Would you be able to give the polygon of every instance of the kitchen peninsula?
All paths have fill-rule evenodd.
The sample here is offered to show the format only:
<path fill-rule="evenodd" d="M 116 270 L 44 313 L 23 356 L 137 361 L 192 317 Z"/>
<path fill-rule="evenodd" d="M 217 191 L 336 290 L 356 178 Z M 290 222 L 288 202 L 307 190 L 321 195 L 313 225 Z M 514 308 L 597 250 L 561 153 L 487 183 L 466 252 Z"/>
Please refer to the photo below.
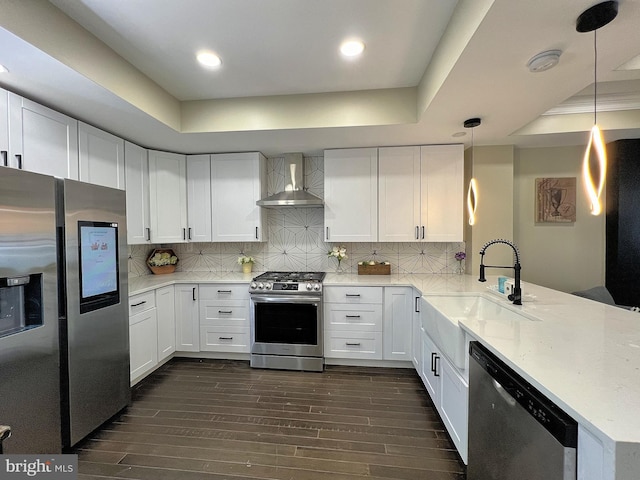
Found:
<path fill-rule="evenodd" d="M 516 323 L 507 321 L 483 322 L 472 319 L 460 321 L 459 325 L 471 339 L 477 339 L 513 369 L 575 419 L 579 424 L 578 479 L 632 480 L 637 478 L 640 471 L 640 385 L 640 316 L 635 313 L 528 283 L 523 283 L 523 306 L 515 306 L 488 290 L 487 285 L 496 284 L 496 277 L 488 277 L 488 284 L 481 284 L 471 275 L 411 275 L 365 276 L 328 273 L 324 281 L 325 287 L 339 286 L 386 287 L 397 286 L 414 288 L 417 296 L 423 295 L 427 302 L 429 294 L 480 294 L 504 302 L 505 308 L 513 309 L 531 318 Z M 253 275 L 238 273 L 206 273 L 184 272 L 170 275 L 134 277 L 130 278 L 130 294 L 135 295 L 173 284 L 235 283 L 248 285 Z"/>

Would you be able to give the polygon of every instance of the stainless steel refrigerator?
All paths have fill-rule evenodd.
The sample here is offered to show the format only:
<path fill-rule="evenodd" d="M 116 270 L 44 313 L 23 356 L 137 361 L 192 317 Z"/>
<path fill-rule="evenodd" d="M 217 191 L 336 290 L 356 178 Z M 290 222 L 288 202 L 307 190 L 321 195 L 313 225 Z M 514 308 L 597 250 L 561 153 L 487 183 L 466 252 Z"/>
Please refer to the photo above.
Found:
<path fill-rule="evenodd" d="M 10 426 L 12 435 L 3 442 L 3 453 L 58 453 L 76 443 L 127 405 L 130 397 L 129 376 L 125 194 L 121 191 L 7 168 L 0 166 L 0 424 Z"/>

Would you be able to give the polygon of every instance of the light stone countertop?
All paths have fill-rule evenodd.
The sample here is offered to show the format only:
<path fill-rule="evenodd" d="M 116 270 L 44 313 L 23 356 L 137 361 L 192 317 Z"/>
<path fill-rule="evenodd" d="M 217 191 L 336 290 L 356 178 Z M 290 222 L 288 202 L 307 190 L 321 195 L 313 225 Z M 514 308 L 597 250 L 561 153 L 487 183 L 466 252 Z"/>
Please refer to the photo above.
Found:
<path fill-rule="evenodd" d="M 495 276 L 487 276 L 488 283 L 481 283 L 469 275 L 410 275 L 364 276 L 328 273 L 323 283 L 327 286 L 351 285 L 370 286 L 404 286 L 415 287 L 428 299 L 429 294 L 447 293 L 452 294 L 477 293 L 504 301 L 504 306 L 540 320 L 504 321 L 480 321 L 471 319 L 460 322 L 461 328 L 480 341 L 518 373 L 604 442 L 605 450 L 615 447 L 616 463 L 640 476 L 636 468 L 640 468 L 640 314 L 524 282 L 522 288 L 524 297 L 522 306 L 516 306 L 488 290 L 487 285 L 498 283 Z M 193 272 L 159 276 L 134 277 L 130 279 L 130 294 L 141 293 L 166 284 L 219 282 L 226 283 L 249 283 L 257 273 L 247 274 L 238 273 L 218 274 Z"/>

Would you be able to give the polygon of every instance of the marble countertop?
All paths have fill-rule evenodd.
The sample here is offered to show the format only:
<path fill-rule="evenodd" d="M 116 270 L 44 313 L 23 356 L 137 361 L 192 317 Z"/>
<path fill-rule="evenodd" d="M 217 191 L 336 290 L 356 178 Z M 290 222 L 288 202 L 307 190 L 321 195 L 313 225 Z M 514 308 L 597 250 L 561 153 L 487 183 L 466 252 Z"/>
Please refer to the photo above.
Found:
<path fill-rule="evenodd" d="M 614 441 L 640 444 L 640 331 L 640 314 L 524 282 L 522 286 L 524 299 L 522 307 L 513 305 L 505 298 L 499 297 L 507 308 L 514 309 L 539 320 L 503 321 L 491 321 L 465 320 L 460 322 L 461 328 L 480 341 L 533 385 L 589 430 Z M 364 276 L 328 273 L 323 283 L 327 286 L 351 285 L 374 286 L 408 286 L 417 288 L 427 299 L 430 294 L 444 293 L 453 294 L 476 293 L 496 297 L 486 286 L 497 283 L 496 277 L 489 277 L 486 284 L 469 275 L 410 275 Z M 248 274 L 237 273 L 219 274 L 190 272 L 159 276 L 132 277 L 128 283 L 131 295 L 174 283 L 249 283 L 256 273 Z"/>

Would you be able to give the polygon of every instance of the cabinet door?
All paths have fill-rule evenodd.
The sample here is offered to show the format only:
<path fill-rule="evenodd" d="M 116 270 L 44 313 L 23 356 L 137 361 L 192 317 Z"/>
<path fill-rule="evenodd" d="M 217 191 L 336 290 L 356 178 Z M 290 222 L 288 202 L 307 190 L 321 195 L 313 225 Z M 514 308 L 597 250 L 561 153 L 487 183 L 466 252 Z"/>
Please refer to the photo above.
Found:
<path fill-rule="evenodd" d="M 156 309 L 153 308 L 134 315 L 130 317 L 130 379 L 133 381 L 138 379 L 146 373 L 152 370 L 157 364 L 157 326 Z"/>
<path fill-rule="evenodd" d="M 250 242 L 266 240 L 266 233 L 264 229 L 262 208 L 257 206 L 256 202 L 262 198 L 262 187 L 266 181 L 266 158 L 258 152 L 231 154 L 217 154 L 211 156 L 211 185 L 212 193 L 213 241 L 222 242 Z"/>
<path fill-rule="evenodd" d="M 16 168 L 63 178 L 78 180 L 78 122 L 72 118 L 9 92 L 9 122 L 10 146 L 9 165 Z"/>
<path fill-rule="evenodd" d="M 166 287 L 160 288 L 156 290 L 157 325 L 157 349 L 159 362 L 171 355 L 175 350 L 176 331 L 175 314 L 175 287 L 172 285 Z"/>
<path fill-rule="evenodd" d="M 376 148 L 363 148 L 365 149 L 329 150 L 324 151 L 325 199 L 324 215 L 325 225 L 325 242 L 373 242 L 378 241 L 378 184 L 377 179 L 378 153 Z"/>
<path fill-rule="evenodd" d="M 9 93 L 5 90 L 0 88 L 0 166 L 9 166 L 9 102 L 8 104 Z"/>
<path fill-rule="evenodd" d="M 186 164 L 184 155 L 150 150 L 149 155 L 149 179 L 150 203 L 151 243 L 181 243 L 186 242 L 187 230 Z"/>
<path fill-rule="evenodd" d="M 422 347 L 421 330 L 421 321 L 420 312 L 422 309 L 423 299 L 418 296 L 418 292 L 414 289 L 414 302 L 419 307 L 413 310 L 412 317 L 412 362 L 417 372 L 420 372 L 421 364 L 421 351 Z"/>
<path fill-rule="evenodd" d="M 468 439 L 468 385 L 463 378 L 459 375 L 445 357 L 440 358 L 441 366 L 441 398 L 439 399 L 441 418 L 463 461 L 467 465 Z"/>
<path fill-rule="evenodd" d="M 198 295 L 198 285 L 194 284 L 183 284 L 175 286 L 175 293 L 176 351 L 184 351 L 195 352 L 199 351 L 200 344 L 199 335 L 199 318 Z"/>
<path fill-rule="evenodd" d="M 420 147 L 415 146 L 399 147 L 379 148 L 379 173 L 378 178 L 379 200 L 379 242 L 414 242 L 419 240 L 422 233 L 420 211 Z"/>
<path fill-rule="evenodd" d="M 80 121 L 78 126 L 79 150 L 80 181 L 125 190 L 124 140 Z"/>
<path fill-rule="evenodd" d="M 129 142 L 125 142 L 126 190 L 127 224 L 127 234 L 128 244 L 141 244 L 150 243 L 151 238 L 150 227 L 149 198 L 149 177 L 148 154 L 147 150 Z"/>
<path fill-rule="evenodd" d="M 413 307 L 413 292 L 412 288 L 406 287 L 385 287 L 384 292 L 383 343 L 383 360 L 411 360 L 411 338 Z"/>
<path fill-rule="evenodd" d="M 435 345 L 423 329 L 421 329 L 422 346 L 421 353 L 421 362 L 420 375 L 427 390 L 436 408 L 440 411 L 440 394 L 441 378 L 440 374 L 441 368 L 441 360 L 439 352 Z"/>
<path fill-rule="evenodd" d="M 464 158 L 463 145 L 434 145 L 421 147 L 421 208 L 422 224 L 425 228 L 425 234 L 421 240 L 428 242 L 463 242 L 464 170 Z"/>
<path fill-rule="evenodd" d="M 187 195 L 188 225 L 187 240 L 195 242 L 211 242 L 212 238 L 211 183 L 211 164 L 210 155 L 192 155 L 187 157 Z"/>

